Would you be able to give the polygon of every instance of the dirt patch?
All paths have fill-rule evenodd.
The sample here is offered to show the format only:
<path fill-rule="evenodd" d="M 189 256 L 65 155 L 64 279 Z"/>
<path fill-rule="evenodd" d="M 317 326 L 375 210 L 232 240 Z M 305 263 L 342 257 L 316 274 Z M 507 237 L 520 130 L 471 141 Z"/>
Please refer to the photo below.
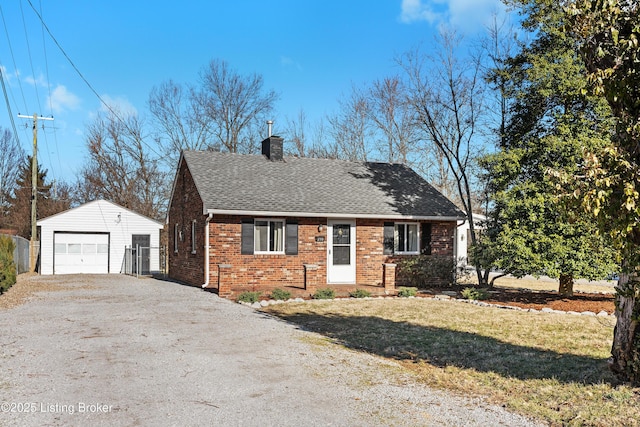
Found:
<path fill-rule="evenodd" d="M 80 287 L 86 289 L 91 288 L 91 285 L 71 285 L 66 282 L 64 278 L 57 276 L 44 277 L 34 273 L 26 273 L 18 276 L 16 285 L 15 284 L 0 296 L 0 310 L 5 309 L 9 309 L 23 304 L 29 300 L 38 297 L 38 294 L 45 292 L 64 291 L 62 290 L 76 289 Z"/>

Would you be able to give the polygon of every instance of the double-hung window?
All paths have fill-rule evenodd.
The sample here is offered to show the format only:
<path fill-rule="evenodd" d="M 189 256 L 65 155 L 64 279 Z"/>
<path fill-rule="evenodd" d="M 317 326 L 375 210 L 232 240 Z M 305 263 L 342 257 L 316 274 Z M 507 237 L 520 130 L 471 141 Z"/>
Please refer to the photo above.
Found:
<path fill-rule="evenodd" d="M 394 228 L 394 253 L 403 254 L 419 254 L 419 227 L 418 223 L 395 223 Z"/>
<path fill-rule="evenodd" d="M 197 243 L 196 234 L 197 226 L 196 228 L 197 220 L 193 220 L 191 224 L 191 252 L 192 254 L 196 254 L 197 250 L 196 241 Z"/>
<path fill-rule="evenodd" d="M 268 219 L 256 219 L 254 223 L 254 253 L 284 253 L 285 248 L 284 233 L 284 220 Z"/>

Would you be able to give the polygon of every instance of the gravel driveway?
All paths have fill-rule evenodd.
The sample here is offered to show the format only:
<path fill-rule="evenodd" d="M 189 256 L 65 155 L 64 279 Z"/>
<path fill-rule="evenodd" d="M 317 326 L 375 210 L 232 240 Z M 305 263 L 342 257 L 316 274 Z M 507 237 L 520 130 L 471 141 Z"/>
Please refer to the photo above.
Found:
<path fill-rule="evenodd" d="M 64 282 L 65 290 L 39 293 L 37 297 L 18 307 L 0 310 L 0 400 L 1 404 L 0 425 L 23 426 L 45 425 L 62 426 L 163 426 L 212 425 L 235 426 L 477 426 L 495 425 L 522 426 L 535 425 L 525 419 L 476 400 L 458 398 L 417 385 L 393 363 L 370 355 L 337 347 L 320 336 L 198 289 L 164 281 L 110 275 L 106 276 L 37 276 L 26 279 L 31 283 Z"/>

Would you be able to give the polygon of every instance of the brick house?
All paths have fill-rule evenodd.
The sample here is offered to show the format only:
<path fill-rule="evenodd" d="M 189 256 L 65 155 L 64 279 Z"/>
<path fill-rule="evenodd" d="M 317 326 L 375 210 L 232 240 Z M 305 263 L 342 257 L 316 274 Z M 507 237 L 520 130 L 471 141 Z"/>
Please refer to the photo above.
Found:
<path fill-rule="evenodd" d="M 271 136 L 262 142 L 262 155 L 247 155 L 201 151 L 183 151 L 173 185 L 168 214 L 169 276 L 176 280 L 213 291 L 224 297 L 236 296 L 243 291 L 267 291 L 277 288 L 285 288 L 298 295 L 312 295 L 318 287 L 334 287 L 338 292 L 363 286 L 378 286 L 381 293 L 394 293 L 397 258 L 428 254 L 454 257 L 456 221 L 465 215 L 450 201 L 407 166 L 399 164 L 360 162 L 307 158 L 283 157 L 282 138 Z"/>

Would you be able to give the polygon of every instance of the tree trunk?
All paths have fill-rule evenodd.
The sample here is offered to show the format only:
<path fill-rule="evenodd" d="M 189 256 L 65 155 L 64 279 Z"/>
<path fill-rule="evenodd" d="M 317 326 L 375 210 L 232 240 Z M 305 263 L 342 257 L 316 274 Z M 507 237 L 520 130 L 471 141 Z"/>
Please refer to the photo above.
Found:
<path fill-rule="evenodd" d="M 559 294 L 563 296 L 573 296 L 573 284 L 574 286 L 573 276 L 569 274 L 560 274 L 559 283 Z"/>
<path fill-rule="evenodd" d="M 485 268 L 485 270 L 483 272 L 483 283 L 486 287 L 491 288 L 493 288 L 493 280 L 490 282 L 489 283 L 490 270 L 491 272 L 490 268 Z"/>
<path fill-rule="evenodd" d="M 616 296 L 616 325 L 614 331 L 614 338 L 611 351 L 612 356 L 610 360 L 609 367 L 618 378 L 625 382 L 629 382 L 634 386 L 640 386 L 640 328 L 638 328 L 638 317 L 640 313 L 640 283 L 635 275 L 631 277 L 627 274 L 620 274 Z"/>
<path fill-rule="evenodd" d="M 478 283 L 478 286 L 481 287 L 486 287 L 487 285 L 486 280 L 484 280 L 484 277 L 482 269 L 480 266 L 475 266 Z"/>

